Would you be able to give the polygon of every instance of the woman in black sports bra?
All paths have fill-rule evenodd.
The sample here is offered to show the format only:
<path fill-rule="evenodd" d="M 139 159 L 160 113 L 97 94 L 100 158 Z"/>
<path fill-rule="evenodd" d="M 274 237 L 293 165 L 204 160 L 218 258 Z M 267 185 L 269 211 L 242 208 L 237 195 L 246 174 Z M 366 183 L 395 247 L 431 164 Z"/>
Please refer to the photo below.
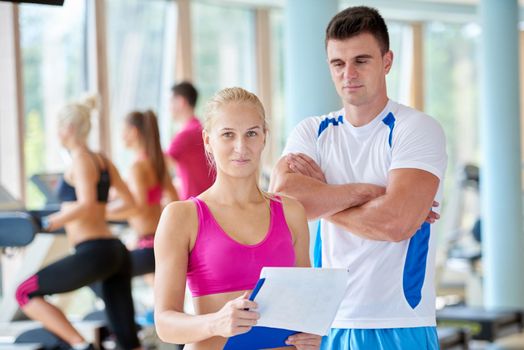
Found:
<path fill-rule="evenodd" d="M 68 292 L 96 282 L 102 282 L 102 294 L 108 319 L 122 349 L 135 349 L 140 348 L 134 321 L 134 312 L 131 294 L 131 271 L 129 255 L 124 245 L 112 235 L 106 223 L 106 217 L 116 213 L 133 209 L 133 198 L 112 162 L 103 156 L 92 152 L 87 145 L 87 138 L 90 128 L 90 114 L 95 102 L 91 99 L 88 103 L 73 103 L 66 106 L 59 112 L 59 138 L 62 144 L 70 153 L 72 160 L 71 166 L 67 169 L 59 189 L 59 195 L 63 202 L 60 211 L 42 219 L 43 230 L 52 231 L 64 226 L 68 240 L 74 247 L 74 253 L 44 268 L 23 282 L 16 291 L 17 302 L 27 316 L 41 322 L 43 326 L 71 345 L 73 349 L 91 349 L 92 345 L 88 344 L 60 310 L 45 300 L 43 296 L 52 294 Z M 114 205 L 107 206 L 109 188 L 116 190 L 120 201 Z"/>

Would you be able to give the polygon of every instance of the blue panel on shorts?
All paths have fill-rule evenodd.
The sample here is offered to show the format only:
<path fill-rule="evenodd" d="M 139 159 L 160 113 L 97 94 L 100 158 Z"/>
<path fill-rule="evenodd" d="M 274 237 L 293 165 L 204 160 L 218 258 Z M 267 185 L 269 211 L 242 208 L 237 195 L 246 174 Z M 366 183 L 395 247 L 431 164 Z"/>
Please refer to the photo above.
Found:
<path fill-rule="evenodd" d="M 323 338 L 320 350 L 367 350 L 371 349 L 376 350 L 439 350 L 439 345 L 436 327 L 417 327 L 413 328 L 368 329 L 331 329 L 330 334 Z"/>

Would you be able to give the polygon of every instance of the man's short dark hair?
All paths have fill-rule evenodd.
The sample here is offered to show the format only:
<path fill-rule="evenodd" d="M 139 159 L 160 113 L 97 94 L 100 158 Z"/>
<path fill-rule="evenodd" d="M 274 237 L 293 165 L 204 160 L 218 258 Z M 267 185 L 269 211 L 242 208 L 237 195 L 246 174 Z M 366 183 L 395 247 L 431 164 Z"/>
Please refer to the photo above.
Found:
<path fill-rule="evenodd" d="M 383 18 L 376 9 L 364 6 L 359 6 L 355 7 L 350 7 L 336 14 L 331 20 L 326 29 L 326 34 L 325 43 L 327 48 L 328 41 L 332 39 L 337 40 L 343 40 L 365 33 L 370 33 L 376 39 L 383 55 L 389 51 L 389 36 L 387 26 Z"/>
<path fill-rule="evenodd" d="M 190 106 L 194 108 L 196 105 L 198 97 L 198 93 L 196 89 L 190 82 L 186 81 L 182 82 L 174 85 L 171 89 L 172 92 L 174 96 L 181 96 L 186 99 L 186 100 Z"/>

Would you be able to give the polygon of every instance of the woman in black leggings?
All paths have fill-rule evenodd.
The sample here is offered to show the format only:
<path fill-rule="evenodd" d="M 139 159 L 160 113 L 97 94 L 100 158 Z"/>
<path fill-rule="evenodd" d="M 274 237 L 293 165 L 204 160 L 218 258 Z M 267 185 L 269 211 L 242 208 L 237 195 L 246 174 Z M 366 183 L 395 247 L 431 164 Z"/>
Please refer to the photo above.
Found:
<path fill-rule="evenodd" d="M 133 210 L 133 198 L 114 165 L 106 158 L 89 150 L 86 142 L 90 127 L 91 110 L 94 106 L 94 99 L 82 103 L 73 103 L 66 106 L 59 113 L 59 126 L 58 135 L 62 144 L 70 153 L 72 160 L 71 166 L 65 171 L 63 179 L 59 187 L 59 196 L 63 202 L 60 211 L 42 219 L 42 228 L 47 231 L 53 231 L 63 226 L 66 231 L 68 240 L 75 249 L 74 253 L 44 268 L 23 282 L 16 291 L 17 301 L 27 316 L 41 322 L 43 326 L 67 342 L 75 349 L 88 349 L 92 348 L 71 324 L 61 310 L 46 301 L 42 296 L 72 291 L 100 280 L 108 319 L 120 346 L 125 349 L 140 349 L 134 319 L 134 311 L 131 294 L 131 264 L 128 252 L 123 244 L 117 239 L 113 237 L 106 223 L 106 216 Z M 121 200 L 109 206 L 107 204 L 109 188 L 114 188 Z"/>

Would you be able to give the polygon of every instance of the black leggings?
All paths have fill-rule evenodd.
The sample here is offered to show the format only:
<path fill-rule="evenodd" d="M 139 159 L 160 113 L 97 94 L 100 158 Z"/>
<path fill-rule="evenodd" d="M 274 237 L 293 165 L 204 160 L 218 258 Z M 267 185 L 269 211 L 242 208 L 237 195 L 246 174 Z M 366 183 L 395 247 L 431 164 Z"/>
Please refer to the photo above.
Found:
<path fill-rule="evenodd" d="M 100 281 L 102 299 L 104 300 L 107 317 L 120 345 L 125 349 L 132 349 L 140 346 L 134 319 L 134 310 L 131 292 L 131 264 L 129 254 L 124 245 L 117 239 L 93 239 L 78 244 L 75 248 L 75 253 L 64 258 L 42 269 L 19 286 L 17 292 L 17 298 L 22 307 L 29 298 L 72 291 Z"/>
<path fill-rule="evenodd" d="M 154 252 L 153 248 L 140 248 L 130 252 L 131 264 L 131 277 L 135 277 L 140 276 L 151 273 L 154 273 L 155 269 L 155 265 Z M 98 297 L 102 298 L 102 283 L 97 281 L 89 286 L 92 290 Z"/>
<path fill-rule="evenodd" d="M 154 252 L 153 248 L 140 248 L 134 250 L 130 252 L 132 269 L 131 270 L 132 277 L 141 276 L 150 273 L 154 273 L 155 269 L 155 261 Z"/>

